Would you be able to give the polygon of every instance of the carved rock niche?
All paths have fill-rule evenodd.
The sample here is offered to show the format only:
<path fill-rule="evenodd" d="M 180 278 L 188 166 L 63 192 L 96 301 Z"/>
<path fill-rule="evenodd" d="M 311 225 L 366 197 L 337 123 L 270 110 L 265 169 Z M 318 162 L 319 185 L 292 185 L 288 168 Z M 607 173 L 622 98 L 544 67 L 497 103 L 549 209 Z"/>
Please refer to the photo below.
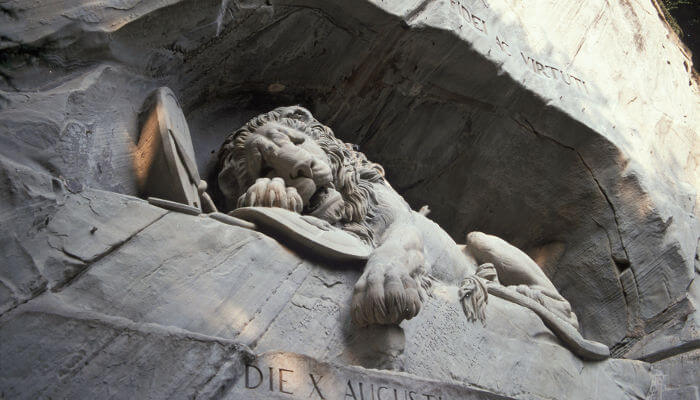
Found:
<path fill-rule="evenodd" d="M 696 295 L 698 231 L 698 88 L 684 47 L 671 38 L 653 3 L 582 1 L 580 5 L 512 6 L 507 0 L 311 1 L 214 0 L 198 1 L 107 0 L 97 5 L 38 2 L 29 5 L 17 0 L 1 6 L 0 127 L 0 171 L 4 182 L 1 247 L 9 265 L 0 271 L 0 339 L 0 358 L 38 360 L 58 372 L 61 381 L 35 372 L 38 363 L 17 364 L 17 374 L 0 378 L 4 392 L 30 398 L 29 382 L 58 396 L 98 396 L 109 392 L 71 386 L 67 377 L 99 375 L 112 345 L 123 358 L 175 371 L 180 383 L 158 376 L 153 387 L 140 380 L 132 394 L 159 393 L 156 397 L 265 396 L 263 389 L 285 395 L 361 398 L 359 394 L 424 398 L 624 398 L 666 390 L 684 394 L 694 379 L 656 382 L 676 364 L 649 364 L 697 348 Z M 431 218 L 459 244 L 471 230 L 497 235 L 526 252 L 544 271 L 577 314 L 583 336 L 610 346 L 614 359 L 599 363 L 582 362 L 564 351 L 536 317 L 519 317 L 516 329 L 493 314 L 491 326 L 463 325 L 448 317 L 452 306 L 431 298 L 422 317 L 397 327 L 354 329 L 347 324 L 352 286 L 360 273 L 320 267 L 317 261 L 304 261 L 261 234 L 230 232 L 210 219 L 196 221 L 140 203 L 133 158 L 149 95 L 162 85 L 171 88 L 185 114 L 199 173 L 212 184 L 216 153 L 225 137 L 255 116 L 279 106 L 299 104 L 386 170 L 386 178 L 415 211 L 428 204 Z M 581 379 L 553 379 L 539 368 L 583 372 Z M 107 380 L 112 388 L 132 371 L 118 366 Z M 212 278 L 204 270 L 229 263 L 236 265 Z M 377 372 L 370 380 L 363 367 L 407 372 Z M 140 284 L 120 274 L 120 267 L 141 278 Z M 65 344 L 65 353 L 47 354 L 58 342 Z M 219 207 L 222 200 L 214 184 L 210 193 Z M 502 338 L 518 328 L 526 332 L 514 339 Z M 590 394 L 589 385 L 599 385 L 604 394 Z M 90 344 L 64 337 L 68 331 Z"/>

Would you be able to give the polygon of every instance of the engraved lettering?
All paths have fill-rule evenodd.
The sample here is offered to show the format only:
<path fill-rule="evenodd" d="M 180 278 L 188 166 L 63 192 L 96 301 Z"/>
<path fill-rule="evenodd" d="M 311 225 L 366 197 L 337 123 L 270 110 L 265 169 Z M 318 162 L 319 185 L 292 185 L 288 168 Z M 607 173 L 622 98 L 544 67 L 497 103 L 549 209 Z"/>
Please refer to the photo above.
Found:
<path fill-rule="evenodd" d="M 462 5 L 460 5 L 463 17 L 465 17 L 468 21 L 473 23 L 472 20 L 472 15 L 468 9 Z"/>
<path fill-rule="evenodd" d="M 348 379 L 345 388 L 344 399 L 361 400 L 416 400 L 420 399 L 427 400 L 442 400 L 442 396 L 433 394 L 422 394 L 407 388 L 386 386 L 360 382 Z M 272 392 L 276 391 L 290 395 L 295 395 L 290 388 L 289 375 L 295 373 L 294 370 L 276 367 L 266 367 L 269 372 L 268 390 Z M 261 367 L 255 365 L 245 364 L 245 389 L 256 389 L 261 387 L 264 380 L 266 379 Z M 327 400 L 327 388 L 322 390 L 321 385 L 324 380 L 324 375 L 317 375 L 308 372 L 311 388 L 306 398 Z"/>
<path fill-rule="evenodd" d="M 499 34 L 495 36 L 496 42 L 501 51 L 510 57 L 516 52 L 519 51 L 522 59 L 525 64 L 532 67 L 532 70 L 535 74 L 556 80 L 560 79 L 570 87 L 573 79 L 576 83 L 574 86 L 583 92 L 589 93 L 586 81 L 577 77 L 570 73 L 566 72 L 562 69 L 545 63 L 528 56 L 522 51 L 511 45 Z M 472 26 L 470 27 L 484 34 L 488 34 L 487 20 L 476 15 L 466 6 L 460 0 L 450 0 L 449 4 L 455 7 L 455 14 L 462 18 L 462 22 Z"/>
<path fill-rule="evenodd" d="M 345 396 L 345 398 L 351 397 L 352 399 L 357 400 L 355 393 L 350 380 L 348 380 Z"/>
<path fill-rule="evenodd" d="M 283 393 L 289 394 L 293 394 L 292 392 L 288 392 L 283 389 L 283 384 L 286 383 L 287 383 L 287 381 L 283 379 L 283 372 L 288 372 L 292 373 L 295 371 L 280 368 L 279 371 L 279 391 Z"/>
<path fill-rule="evenodd" d="M 496 35 L 496 40 L 501 50 L 509 56 L 511 56 L 511 54 L 508 49 L 509 45 L 503 40 L 497 36 Z"/>
<path fill-rule="evenodd" d="M 362 382 L 357 382 L 357 386 L 359 386 L 360 390 L 360 400 L 365 400 L 365 393 L 363 389 L 362 388 Z M 374 398 L 374 393 L 369 393 L 373 396 L 371 397 Z"/>
<path fill-rule="evenodd" d="M 364 400 L 364 399 L 363 384 L 362 382 L 358 382 L 359 389 L 360 395 L 360 400 Z M 372 398 L 374 397 L 372 393 Z"/>
<path fill-rule="evenodd" d="M 587 94 L 588 92 L 586 84 L 585 86 L 585 81 L 581 80 L 582 85 L 584 89 L 586 92 Z"/>
<path fill-rule="evenodd" d="M 275 390 L 273 388 L 273 368 L 271 367 L 269 367 L 269 390 L 271 391 Z"/>
<path fill-rule="evenodd" d="M 261 371 L 256 366 L 250 365 L 246 365 L 245 374 L 245 387 L 248 389 L 254 389 L 261 385 L 263 379 L 263 375 Z M 254 368 L 257 372 L 259 376 L 258 381 L 258 382 L 255 386 L 251 386 L 250 383 L 250 377 L 249 372 L 250 368 Z"/>
<path fill-rule="evenodd" d="M 562 69 L 550 65 L 546 65 L 541 62 L 534 59 L 529 56 L 526 56 L 521 50 L 520 54 L 523 61 L 526 65 L 531 65 L 535 73 L 542 76 L 557 80 L 559 76 L 563 82 L 570 86 L 572 84 L 572 80 L 576 82 L 576 87 L 585 92 L 588 93 L 586 82 L 570 73 L 566 72 Z M 503 41 L 497 37 L 497 43 L 501 44 Z"/>
<path fill-rule="evenodd" d="M 544 69 L 544 65 L 542 63 L 535 61 L 536 67 L 537 68 L 537 72 L 539 72 L 544 75 L 544 76 L 549 78 L 549 75 L 547 75 Z"/>
<path fill-rule="evenodd" d="M 582 80 L 572 75 L 571 76 L 572 78 L 577 81 L 578 85 L 582 87 L 583 89 L 587 91 L 586 87 L 585 86 L 585 82 Z"/>
<path fill-rule="evenodd" d="M 472 22 L 475 28 L 481 32 L 485 33 L 486 34 L 487 33 L 485 21 L 478 17 L 472 14 Z M 477 24 L 477 21 L 479 21 L 479 24 Z"/>
<path fill-rule="evenodd" d="M 309 395 L 310 398 L 314 392 L 314 391 L 317 392 L 320 399 L 325 400 L 325 398 L 321 392 L 318 386 L 323 377 L 324 376 L 320 376 L 317 381 L 312 373 L 309 374 L 309 375 L 311 379 L 313 386 L 311 393 Z M 361 389 L 361 383 L 360 385 L 360 391 Z"/>
<path fill-rule="evenodd" d="M 381 394 L 383 389 L 390 389 L 387 387 L 382 386 L 378 388 L 377 393 L 377 400 L 382 400 Z"/>
<path fill-rule="evenodd" d="M 458 9 L 458 13 L 467 24 L 471 25 L 474 29 L 484 34 L 487 34 L 487 26 L 486 20 L 475 15 L 465 6 L 460 2 L 456 0 L 450 0 L 450 4 Z M 464 25 L 460 25 L 460 29 L 461 27 Z"/>
<path fill-rule="evenodd" d="M 530 59 L 529 55 L 526 59 L 526 57 L 521 51 L 520 53 L 523 60 L 526 65 L 530 64 L 531 57 Z"/>
<path fill-rule="evenodd" d="M 571 81 L 569 78 L 567 81 L 566 75 L 563 70 L 560 70 L 562 79 L 567 85 L 571 85 Z"/>

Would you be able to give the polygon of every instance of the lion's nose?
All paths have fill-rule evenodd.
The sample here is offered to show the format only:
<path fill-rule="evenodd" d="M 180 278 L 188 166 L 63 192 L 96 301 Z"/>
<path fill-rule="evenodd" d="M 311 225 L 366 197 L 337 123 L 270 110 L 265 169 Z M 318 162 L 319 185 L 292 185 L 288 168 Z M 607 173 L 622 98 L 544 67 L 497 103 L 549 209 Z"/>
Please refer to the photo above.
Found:
<path fill-rule="evenodd" d="M 313 170 L 314 160 L 303 160 L 296 163 L 292 168 L 290 172 L 290 178 L 295 179 L 300 177 L 313 178 Z"/>

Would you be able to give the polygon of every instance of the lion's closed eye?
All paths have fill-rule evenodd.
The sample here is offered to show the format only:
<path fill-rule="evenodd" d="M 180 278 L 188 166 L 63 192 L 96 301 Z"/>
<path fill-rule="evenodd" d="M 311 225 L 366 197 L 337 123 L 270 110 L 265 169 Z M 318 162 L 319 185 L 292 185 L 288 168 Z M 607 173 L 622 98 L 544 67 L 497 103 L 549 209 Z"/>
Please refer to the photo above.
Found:
<path fill-rule="evenodd" d="M 274 142 L 279 146 L 283 145 L 290 142 L 293 144 L 298 145 L 304 143 L 305 139 L 305 135 L 303 133 L 293 129 L 289 129 L 279 126 L 275 126 L 275 127 L 266 131 L 266 135 Z"/>
<path fill-rule="evenodd" d="M 297 145 L 303 143 L 305 140 L 305 135 L 301 132 L 294 130 L 286 130 L 286 128 L 283 132 L 287 135 L 292 142 L 292 143 Z"/>

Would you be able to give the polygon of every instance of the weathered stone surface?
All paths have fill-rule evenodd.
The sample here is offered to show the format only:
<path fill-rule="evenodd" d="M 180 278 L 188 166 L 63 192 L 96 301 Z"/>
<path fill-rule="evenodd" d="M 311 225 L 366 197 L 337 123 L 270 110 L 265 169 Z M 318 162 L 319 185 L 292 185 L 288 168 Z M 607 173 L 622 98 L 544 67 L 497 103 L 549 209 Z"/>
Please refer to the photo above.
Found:
<path fill-rule="evenodd" d="M 6 186 L 2 193 L 0 240 L 4 262 L 0 267 L 0 313 L 5 311 L 31 298 L 47 289 L 58 290 L 77 276 L 88 266 L 121 246 L 137 233 L 165 214 L 164 210 L 151 207 L 143 207 L 144 201 L 127 196 L 81 187 L 73 187 L 71 181 L 66 182 L 5 159 L 0 158 L 0 173 Z"/>
<path fill-rule="evenodd" d="M 31 398 L 41 395 L 56 397 L 100 397 L 109 392 L 120 398 L 147 395 L 158 398 L 199 396 L 222 391 L 231 399 L 242 393 L 263 398 L 269 394 L 261 389 L 245 389 L 239 351 L 243 347 L 263 356 L 256 364 L 268 376 L 268 367 L 304 371 L 304 382 L 290 383 L 289 390 L 306 389 L 306 372 L 333 377 L 320 387 L 342 399 L 349 379 L 357 390 L 357 383 L 395 388 L 443 394 L 443 398 L 470 398 L 475 387 L 474 398 L 639 398 L 652 391 L 650 365 L 640 361 L 618 360 L 583 362 L 561 345 L 535 314 L 524 308 L 494 297 L 487 309 L 487 325 L 466 322 L 453 286 L 439 285 L 419 316 L 396 327 L 355 328 L 350 319 L 350 297 L 360 270 L 355 264 L 327 266 L 304 260 L 265 235 L 208 218 L 169 212 L 144 228 L 108 254 L 91 261 L 84 272 L 60 290 L 49 291 L 5 313 L 0 320 L 0 356 L 3 373 L 0 382 L 3 394 L 13 398 Z M 92 206 L 99 211 L 125 198 L 119 194 L 92 199 Z M 160 210 L 142 201 L 133 201 L 134 215 Z M 407 374 L 380 373 L 341 365 L 398 370 Z M 114 226 L 133 226 L 129 216 L 113 216 Z M 92 213 L 88 202 L 71 207 L 76 215 Z M 277 351 L 304 354 L 310 358 L 264 354 Z M 331 363 L 332 373 L 314 366 L 319 363 Z"/>
<path fill-rule="evenodd" d="M 687 317 L 681 318 L 666 325 L 645 336 L 631 347 L 626 354 L 627 357 L 649 361 L 656 361 L 677 354 L 694 349 L 700 348 L 700 323 L 697 310 L 686 304 L 686 308 L 678 314 L 689 314 Z"/>
<path fill-rule="evenodd" d="M 653 329 L 649 329 L 647 334 L 624 349 L 624 353 L 628 357 L 653 362 L 674 357 L 681 360 L 683 358 L 674 356 L 700 348 L 700 323 L 697 303 L 700 298 L 700 287 L 698 283 L 696 270 L 696 278 L 688 289 L 689 297 L 674 305 L 669 312 L 682 317 L 676 317 L 671 322 L 658 321 Z M 672 363 L 664 360 L 664 364 L 668 365 Z"/>
<path fill-rule="evenodd" d="M 0 332 L 3 339 L 0 345 L 0 363 L 3 373 L 0 377 L 2 397 L 21 399 L 44 398 L 206 398 L 207 385 L 221 369 L 225 370 L 241 362 L 240 346 L 229 341 L 195 334 L 170 327 L 136 324 L 128 320 L 59 307 L 39 299 L 19 315 L 8 321 L 3 321 Z"/>
<path fill-rule="evenodd" d="M 56 77 L 42 90 L 2 92 L 3 105 L 0 109 L 0 128 L 4 134 L 0 138 L 0 154 L 9 159 L 56 177 L 63 177 L 74 187 L 89 186 L 94 188 L 136 195 L 136 186 L 131 152 L 135 146 L 138 133 L 138 113 L 145 98 L 154 86 L 145 79 L 128 72 L 119 66 L 98 65 L 91 66 L 79 73 L 59 75 L 59 69 L 41 78 Z"/>
<path fill-rule="evenodd" d="M 407 374 L 328 364 L 295 353 L 273 352 L 256 356 L 243 346 L 225 339 L 198 334 L 180 329 L 150 324 L 135 324 L 128 320 L 72 309 L 63 305 L 50 305 L 40 300 L 0 328 L 0 334 L 5 339 L 0 346 L 0 367 L 11 372 L 0 377 L 3 395 L 12 398 L 144 398 L 223 398 L 236 399 L 305 398 L 328 399 L 363 398 L 391 396 L 395 392 L 405 398 L 416 398 L 504 399 L 508 398 L 482 389 L 454 382 L 435 381 Z M 26 336 L 26 328 L 32 331 Z"/>
<path fill-rule="evenodd" d="M 435 219 L 459 242 L 467 231 L 480 230 L 505 238 L 534 257 L 577 312 L 585 336 L 614 346 L 615 355 L 661 361 L 664 375 L 686 361 L 681 352 L 697 347 L 697 300 L 688 299 L 688 287 L 697 274 L 700 105 L 691 63 L 660 20 L 652 2 L 589 0 L 539 3 L 498 0 L 327 1 L 108 0 L 97 3 L 10 0 L 0 5 L 0 187 L 0 250 L 6 261 L 0 268 L 0 312 L 6 313 L 0 326 L 13 340 L 24 341 L 17 318 L 29 318 L 19 305 L 39 295 L 50 304 L 60 301 L 142 323 L 173 325 L 250 344 L 256 352 L 279 346 L 327 361 L 404 369 L 419 376 L 463 381 L 518 398 L 591 396 L 593 386 L 615 398 L 653 393 L 648 364 L 615 360 L 582 369 L 531 315 L 515 324 L 547 340 L 503 339 L 476 325 L 460 325 L 444 303 L 430 300 L 427 320 L 411 320 L 399 331 L 352 332 L 340 306 L 360 272 L 329 269 L 301 260 L 262 236 L 207 220 L 171 214 L 132 198 L 107 194 L 101 190 L 137 195 L 131 155 L 138 133 L 138 114 L 144 99 L 155 88 L 167 84 L 184 103 L 201 172 L 211 168 L 210 155 L 228 133 L 251 117 L 276 105 L 302 103 L 346 141 L 358 143 L 371 159 L 383 164 L 394 187 L 416 208 L 429 203 Z M 441 343 L 446 333 L 429 330 L 433 324 L 466 334 L 459 345 Z M 690 382 L 667 387 L 664 396 L 688 397 L 696 388 Z M 149 392 L 144 382 L 141 393 L 189 393 L 175 384 L 158 384 Z M 68 336 L 59 318 L 38 316 L 45 329 Z M 250 268 L 261 250 L 275 256 L 266 271 Z M 56 384 L 55 397 L 99 394 Z M 239 293 L 225 283 L 235 272 L 250 285 Z M 438 364 L 418 358 L 430 351 L 445 352 Z M 571 373 L 547 374 L 551 349 L 556 365 Z M 191 226 L 202 228 L 200 243 L 188 242 Z M 255 317 L 235 321 L 238 306 Z M 518 353 L 507 358 L 484 343 Z M 521 330 L 489 325 L 505 336 Z M 3 347 L 16 361 L 31 362 L 32 356 L 20 357 Z M 384 346 L 367 347 L 366 334 Z M 100 377 L 118 389 L 123 381 Z M 198 374 L 196 363 L 180 368 Z M 319 337 L 323 346 L 308 342 L 307 337 Z M 133 280 L 120 267 L 143 278 Z M 169 261 L 161 247 L 174 254 Z M 390 349 L 378 359 L 379 348 Z"/>
<path fill-rule="evenodd" d="M 128 150 L 135 141 L 139 106 L 150 90 L 163 83 L 173 88 L 191 119 L 199 165 L 203 170 L 224 135 L 255 114 L 276 104 L 304 102 L 343 139 L 358 143 L 370 158 L 385 165 L 391 182 L 416 207 L 429 202 L 435 219 L 458 240 L 473 229 L 495 234 L 532 253 L 543 254 L 548 275 L 571 302 L 586 335 L 611 345 L 635 340 L 651 320 L 675 318 L 664 311 L 683 298 L 690 280 L 699 230 L 693 211 L 697 203 L 697 85 L 689 74 L 690 60 L 668 35 L 652 4 L 591 0 L 575 5 L 562 1 L 542 6 L 510 6 L 504 1 L 461 1 L 364 2 L 348 7 L 347 2 L 241 1 L 113 1 L 98 5 L 7 2 L 4 6 L 2 32 L 7 67 L 0 123 L 12 135 L 4 135 L 4 154 L 15 161 L 98 188 L 136 194 Z M 562 249 L 551 254 L 540 250 L 552 246 Z"/>
<path fill-rule="evenodd" d="M 682 399 L 695 400 L 700 399 L 700 350 L 695 350 L 689 352 L 665 359 L 654 364 L 654 371 L 664 375 L 662 390 L 663 399 Z"/>

